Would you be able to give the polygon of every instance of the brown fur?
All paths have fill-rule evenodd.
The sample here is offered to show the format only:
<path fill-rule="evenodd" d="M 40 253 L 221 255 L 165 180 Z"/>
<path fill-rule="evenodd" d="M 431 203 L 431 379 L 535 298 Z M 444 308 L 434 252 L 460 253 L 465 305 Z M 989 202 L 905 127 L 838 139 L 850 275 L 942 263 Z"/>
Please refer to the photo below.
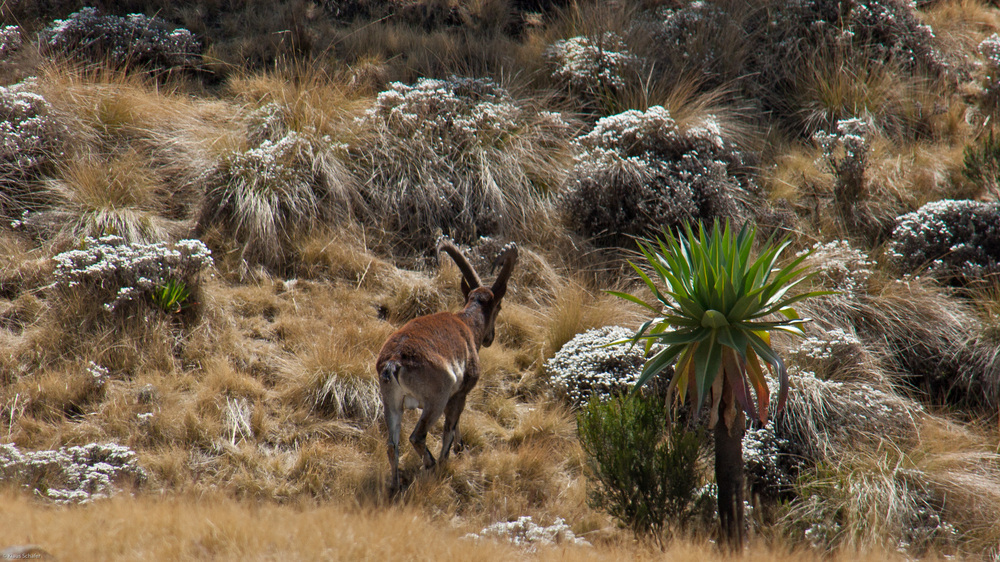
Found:
<path fill-rule="evenodd" d="M 496 317 L 517 257 L 517 247 L 510 243 L 493 264 L 504 263 L 501 272 L 491 288 L 484 287 L 471 265 L 449 240 L 441 240 L 437 251 L 446 251 L 455 260 L 463 274 L 462 289 L 466 296 L 466 306 L 458 313 L 443 312 L 415 318 L 391 335 L 382 347 L 376 363 L 388 436 L 388 454 L 391 470 L 390 492 L 396 493 L 400 486 L 398 463 L 402 412 L 404 408 L 421 408 L 422 412 L 409 440 L 428 468 L 435 466 L 435 459 L 426 446 L 426 433 L 443 412 L 445 419 L 440 460 L 445 461 L 453 448 L 457 452 L 463 447 L 458 424 L 468 394 L 478 381 L 480 373 L 479 347 L 492 345 Z"/>

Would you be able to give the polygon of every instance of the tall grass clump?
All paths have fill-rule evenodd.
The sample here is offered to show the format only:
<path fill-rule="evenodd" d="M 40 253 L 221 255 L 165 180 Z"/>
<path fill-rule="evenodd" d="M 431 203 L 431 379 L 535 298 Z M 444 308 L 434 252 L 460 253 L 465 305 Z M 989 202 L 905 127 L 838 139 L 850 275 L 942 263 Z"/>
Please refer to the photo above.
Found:
<path fill-rule="evenodd" d="M 296 239 L 327 222 L 350 217 L 349 204 L 353 180 L 332 147 L 312 130 L 299 131 L 289 128 L 290 113 L 281 104 L 269 103 L 249 114 L 246 136 L 250 148 L 238 147 L 223 154 L 215 168 L 208 173 L 204 200 L 198 228 L 203 232 L 219 227 L 236 245 L 241 269 L 258 265 L 280 270 L 289 266 L 295 255 Z M 224 238 L 218 242 L 227 247 L 231 242 Z"/>
<path fill-rule="evenodd" d="M 445 80 L 421 79 L 414 85 L 394 83 L 378 96 L 373 106 L 358 121 L 361 138 L 349 150 L 357 164 L 369 220 L 398 236 L 413 248 L 428 247 L 437 231 L 444 231 L 460 243 L 469 243 L 481 236 L 514 236 L 545 210 L 548 197 L 561 189 L 564 179 L 563 159 L 567 155 L 569 127 L 559 114 L 537 109 L 512 97 L 506 90 L 491 80 L 454 77 Z"/>
<path fill-rule="evenodd" d="M 661 106 L 654 106 L 645 111 L 631 110 L 599 120 L 591 131 L 576 140 L 580 151 L 570 184 L 563 198 L 565 216 L 576 231 L 601 246 L 633 247 L 635 238 L 652 236 L 664 229 L 671 230 L 688 221 L 710 221 L 715 218 L 727 218 L 739 222 L 753 216 L 754 187 L 748 166 L 749 157 L 724 136 L 718 122 L 709 114 L 682 130 L 669 112 Z"/>

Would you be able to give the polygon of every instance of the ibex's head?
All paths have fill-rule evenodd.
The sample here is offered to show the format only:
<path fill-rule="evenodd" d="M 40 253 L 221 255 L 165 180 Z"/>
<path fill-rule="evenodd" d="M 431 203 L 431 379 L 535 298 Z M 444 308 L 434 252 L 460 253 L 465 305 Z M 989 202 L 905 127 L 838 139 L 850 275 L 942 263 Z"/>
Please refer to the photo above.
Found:
<path fill-rule="evenodd" d="M 487 348 L 492 344 L 495 334 L 495 322 L 497 315 L 501 308 L 501 302 L 506 292 L 508 281 L 518 257 L 517 245 L 512 242 L 506 245 L 494 261 L 491 268 L 491 272 L 500 266 L 500 271 L 492 286 L 488 288 L 483 285 L 479 277 L 469 262 L 456 246 L 448 238 L 442 238 L 439 242 L 437 247 L 438 253 L 444 251 L 452 257 L 462 273 L 461 289 L 466 300 L 467 305 L 472 302 L 477 303 L 483 312 L 484 330 L 482 345 Z"/>

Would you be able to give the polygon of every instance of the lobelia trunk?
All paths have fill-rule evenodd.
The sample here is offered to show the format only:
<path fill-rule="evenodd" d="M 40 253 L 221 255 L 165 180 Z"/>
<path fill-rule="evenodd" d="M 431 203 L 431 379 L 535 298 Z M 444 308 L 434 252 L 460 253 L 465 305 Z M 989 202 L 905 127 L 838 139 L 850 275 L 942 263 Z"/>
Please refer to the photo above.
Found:
<path fill-rule="evenodd" d="M 734 420 L 731 429 L 727 428 L 721 415 L 715 429 L 715 469 L 718 497 L 718 513 L 720 521 L 720 544 L 734 551 L 738 551 L 743 548 L 745 536 L 744 499 L 744 476 L 742 452 L 742 441 L 745 430 L 745 415 L 740 409 Z"/>

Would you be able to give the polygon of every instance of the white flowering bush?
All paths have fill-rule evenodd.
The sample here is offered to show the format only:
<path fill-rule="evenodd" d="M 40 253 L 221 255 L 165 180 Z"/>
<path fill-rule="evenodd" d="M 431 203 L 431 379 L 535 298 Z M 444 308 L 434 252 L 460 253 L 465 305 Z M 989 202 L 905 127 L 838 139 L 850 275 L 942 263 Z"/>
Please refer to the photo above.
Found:
<path fill-rule="evenodd" d="M 0 444 L 0 481 L 13 482 L 33 490 L 40 496 L 61 504 L 85 503 L 114 495 L 124 483 L 138 484 L 146 480 L 146 472 L 139 466 L 135 451 L 127 447 L 111 443 L 102 444 L 92 443 L 87 445 L 67 447 L 54 450 L 24 451 L 12 444 Z"/>
<path fill-rule="evenodd" d="M 546 49 L 544 55 L 553 68 L 553 77 L 573 90 L 598 95 L 612 92 L 625 86 L 627 75 L 635 72 L 641 61 L 630 52 L 623 39 L 616 33 L 609 31 L 595 38 L 580 36 L 556 41 Z"/>
<path fill-rule="evenodd" d="M 144 305 L 152 305 L 154 292 L 172 280 L 181 282 L 191 289 L 196 287 L 201 271 L 213 265 L 211 253 L 200 240 L 182 240 L 174 244 L 158 243 L 151 244 L 129 243 L 117 236 L 106 236 L 98 239 L 86 238 L 81 249 L 60 253 L 54 257 L 55 263 L 53 290 L 63 294 L 83 294 L 106 311 L 118 315 L 127 315 Z"/>
<path fill-rule="evenodd" d="M 651 236 L 691 220 L 705 220 L 718 217 L 736 219 L 737 224 L 751 215 L 749 201 L 753 199 L 753 184 L 745 169 L 745 155 L 725 139 L 719 123 L 709 116 L 699 125 L 681 131 L 667 109 L 654 105 L 644 112 L 632 110 L 600 119 L 591 131 L 577 139 L 579 154 L 569 188 L 563 197 L 564 211 L 576 230 L 601 245 L 634 247 L 633 237 Z"/>
<path fill-rule="evenodd" d="M 24 42 L 22 32 L 20 26 L 16 25 L 7 25 L 0 27 L 0 61 L 4 60 L 17 51 L 22 47 Z"/>
<path fill-rule="evenodd" d="M 53 164 L 53 158 L 57 156 L 60 150 L 61 127 L 51 115 L 49 103 L 41 96 L 30 91 L 30 83 L 22 83 L 9 86 L 0 86 L 0 210 L 9 217 L 17 215 L 38 200 L 37 189 L 31 189 L 30 182 L 40 178 Z"/>
<path fill-rule="evenodd" d="M 262 264 L 269 267 L 280 268 L 286 266 L 293 249 L 293 239 L 298 234 L 348 212 L 346 192 L 352 182 L 342 164 L 323 143 L 308 135 L 284 127 L 278 106 L 267 106 L 252 116 L 248 136 L 260 143 L 245 151 L 234 151 L 223 156 L 217 166 L 207 174 L 205 199 L 200 224 L 202 229 L 220 225 L 240 246 L 240 254 L 245 265 Z"/>
<path fill-rule="evenodd" d="M 484 528 L 478 533 L 470 533 L 463 538 L 474 540 L 492 539 L 497 540 L 506 540 L 529 551 L 536 551 L 539 547 L 559 545 L 592 546 L 589 542 L 575 534 L 562 518 L 556 518 L 552 525 L 542 526 L 535 523 L 530 516 L 521 516 L 516 521 L 498 522 Z"/>
<path fill-rule="evenodd" d="M 634 335 L 634 331 L 620 326 L 609 326 L 590 330 L 577 335 L 568 342 L 551 358 L 544 364 L 551 386 L 574 407 L 583 407 L 593 395 L 602 400 L 627 394 L 636 382 L 646 360 L 643 347 L 626 344 L 608 346 L 614 342 L 623 341 Z"/>
<path fill-rule="evenodd" d="M 1000 203 L 968 200 L 942 200 L 926 204 L 916 211 L 898 217 L 897 224 L 890 237 L 887 254 L 892 262 L 904 272 L 913 272 L 926 267 L 932 274 L 953 280 L 969 280 L 1000 272 Z"/>
<path fill-rule="evenodd" d="M 834 132 L 819 131 L 812 137 L 822 148 L 822 158 L 820 164 L 827 166 L 836 178 L 834 190 L 835 201 L 842 213 L 849 213 L 867 194 L 865 176 L 870 154 L 870 137 L 873 127 L 869 121 L 857 118 L 841 119 L 836 124 Z"/>
<path fill-rule="evenodd" d="M 790 373 L 791 388 L 785 414 L 777 419 L 775 434 L 790 444 L 794 453 L 802 455 L 814 462 L 834 459 L 864 443 L 876 444 L 889 435 L 898 444 L 917 438 L 916 419 L 923 410 L 919 404 L 888 389 L 862 381 L 846 381 L 824 380 L 809 371 L 802 370 Z"/>
<path fill-rule="evenodd" d="M 39 34 L 39 42 L 43 52 L 50 54 L 64 54 L 85 62 L 109 64 L 116 67 L 140 67 L 150 69 L 169 69 L 194 66 L 199 59 L 201 47 L 199 42 L 190 31 L 182 28 L 172 30 L 165 20 L 136 13 L 125 16 L 103 15 L 95 8 L 85 7 L 62 20 L 58 20 Z"/>
<path fill-rule="evenodd" d="M 419 246 L 432 244 L 438 228 L 464 244 L 484 235 L 509 234 L 526 225 L 531 215 L 542 208 L 543 199 L 564 181 L 558 161 L 568 150 L 568 125 L 558 114 L 536 110 L 514 99 L 505 89 L 489 80 L 452 77 L 446 80 L 420 78 L 413 86 L 397 82 L 378 95 L 374 105 L 356 123 L 364 133 L 350 148 L 352 158 L 358 165 L 370 217 Z"/>
<path fill-rule="evenodd" d="M 812 270 L 825 289 L 836 291 L 851 295 L 859 295 L 867 293 L 869 281 L 874 273 L 877 264 L 866 251 L 856 248 L 848 240 L 834 240 L 826 243 L 820 242 L 813 245 L 807 262 Z M 797 256 L 804 255 L 800 252 Z"/>

